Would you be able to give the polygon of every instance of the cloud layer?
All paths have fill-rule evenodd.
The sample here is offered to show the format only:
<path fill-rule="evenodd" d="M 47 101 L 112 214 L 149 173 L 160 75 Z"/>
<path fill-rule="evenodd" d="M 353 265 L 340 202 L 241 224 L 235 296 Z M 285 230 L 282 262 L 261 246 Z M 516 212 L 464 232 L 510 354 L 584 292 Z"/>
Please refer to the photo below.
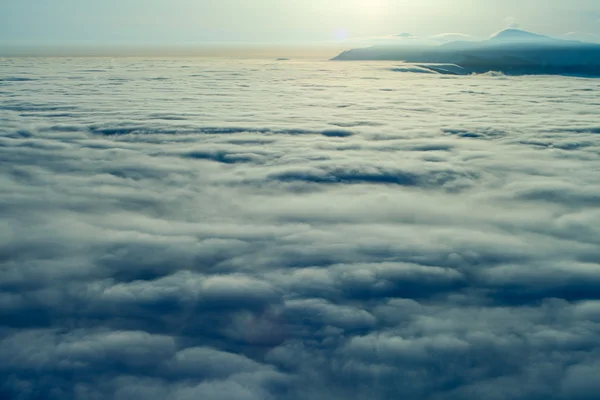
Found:
<path fill-rule="evenodd" d="M 573 78 L 480 76 L 454 77 L 394 72 L 395 63 L 230 62 L 191 60 L 21 60 L 2 60 L 0 82 L 0 180 L 0 398 L 29 399 L 340 399 L 592 399 L 598 391 L 600 368 L 600 199 L 598 97 L 599 81 Z"/>

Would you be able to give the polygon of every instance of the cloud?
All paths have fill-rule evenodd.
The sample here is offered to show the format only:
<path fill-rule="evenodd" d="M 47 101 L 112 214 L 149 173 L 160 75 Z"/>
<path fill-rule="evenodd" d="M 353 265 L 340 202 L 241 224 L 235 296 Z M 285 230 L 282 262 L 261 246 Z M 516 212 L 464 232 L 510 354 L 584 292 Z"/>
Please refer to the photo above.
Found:
<path fill-rule="evenodd" d="M 520 29 L 521 27 L 517 20 L 514 16 L 509 16 L 505 18 L 506 28 L 511 29 Z"/>
<path fill-rule="evenodd" d="M 430 46 L 439 44 L 434 38 L 422 37 L 405 32 L 403 33 L 389 34 L 380 36 L 347 38 L 345 42 L 348 46 L 383 45 L 419 46 Z"/>
<path fill-rule="evenodd" d="M 600 43 L 600 35 L 590 33 L 580 32 L 569 32 L 562 35 L 562 38 L 569 40 L 576 40 L 585 42 L 596 43 Z"/>
<path fill-rule="evenodd" d="M 392 36 L 400 38 L 414 38 L 415 36 L 409 33 L 403 32 L 405 33 L 400 33 L 392 35 Z"/>
<path fill-rule="evenodd" d="M 567 77 L 445 76 L 404 73 L 400 63 L 284 63 L 249 59 L 234 65 L 220 60 L 49 59 L 5 61 L 5 76 L 24 79 L 3 79 L 0 132 L 0 347 L 0 397 L 60 399 L 340 399 L 587 399 L 597 390 L 599 328 L 600 190 L 596 80 Z"/>
<path fill-rule="evenodd" d="M 442 43 L 446 43 L 456 41 L 471 41 L 478 40 L 478 39 L 470 35 L 461 33 L 443 33 L 437 35 L 431 36 L 431 39 Z"/>

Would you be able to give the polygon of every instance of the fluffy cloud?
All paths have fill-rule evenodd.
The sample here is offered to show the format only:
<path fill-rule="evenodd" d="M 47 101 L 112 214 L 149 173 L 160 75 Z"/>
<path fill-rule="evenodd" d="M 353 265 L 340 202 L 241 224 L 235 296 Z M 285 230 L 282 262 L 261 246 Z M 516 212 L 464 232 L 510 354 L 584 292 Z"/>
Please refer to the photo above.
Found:
<path fill-rule="evenodd" d="M 0 397 L 22 399 L 293 399 L 588 399 L 598 390 L 600 251 L 600 191 L 596 80 L 561 77 L 448 76 L 403 74 L 396 63 L 285 63 L 246 61 L 235 65 L 219 60 L 22 60 L 2 60 L 0 144 L 0 355 Z"/>

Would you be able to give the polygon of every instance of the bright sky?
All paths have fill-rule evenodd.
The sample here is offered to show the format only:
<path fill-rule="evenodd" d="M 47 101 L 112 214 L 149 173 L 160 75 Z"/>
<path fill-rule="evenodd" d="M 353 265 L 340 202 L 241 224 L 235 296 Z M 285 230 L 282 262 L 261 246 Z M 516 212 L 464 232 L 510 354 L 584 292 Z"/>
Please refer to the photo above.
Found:
<path fill-rule="evenodd" d="M 0 0 L 0 41 L 68 42 L 127 43 L 140 42 L 161 44 L 168 43 L 215 41 L 257 42 L 330 41 L 347 37 L 367 37 L 403 32 L 424 36 L 450 32 L 486 36 L 513 23 L 527 30 L 556 35 L 574 31 L 600 35 L 600 0 L 339 0 L 40 0 Z"/>

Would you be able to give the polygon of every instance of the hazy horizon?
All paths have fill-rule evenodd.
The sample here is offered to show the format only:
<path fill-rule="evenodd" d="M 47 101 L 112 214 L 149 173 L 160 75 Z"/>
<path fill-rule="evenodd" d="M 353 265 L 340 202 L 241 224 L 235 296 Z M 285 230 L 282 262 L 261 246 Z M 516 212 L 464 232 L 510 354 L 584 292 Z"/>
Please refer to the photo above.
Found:
<path fill-rule="evenodd" d="M 567 4 L 559 0 L 506 0 L 500 3 L 487 1 L 461 0 L 448 1 L 436 0 L 309 0 L 299 3 L 270 0 L 226 0 L 218 2 L 183 0 L 166 2 L 158 0 L 106 0 L 102 2 L 80 2 L 73 0 L 4 0 L 0 5 L 0 41 L 16 46 L 71 46 L 75 44 L 96 47 L 109 47 L 117 45 L 156 46 L 160 47 L 210 43 L 226 45 L 230 43 L 286 46 L 330 44 L 337 43 L 342 45 L 372 38 L 386 37 L 400 33 L 407 33 L 424 39 L 450 33 L 482 38 L 507 27 L 518 27 L 547 35 L 560 36 L 570 33 L 600 39 L 600 6 L 596 0 L 574 0 Z"/>
<path fill-rule="evenodd" d="M 192 42 L 155 43 L 143 42 L 100 43 L 80 41 L 48 41 L 44 42 L 28 41 L 0 41 L 0 57 L 17 57 L 21 56 L 32 57 L 58 56 L 75 57 L 117 57 L 121 56 L 134 57 L 213 57 L 236 58 L 283 58 L 306 59 L 331 59 L 342 51 L 376 45 L 386 45 L 416 47 L 424 48 L 457 41 L 485 42 L 503 29 L 485 36 L 472 36 L 464 34 L 450 33 L 421 37 L 408 33 L 358 38 L 347 38 L 343 40 L 331 41 L 303 42 L 299 41 L 283 43 L 226 41 L 206 42 Z M 549 37 L 562 40 L 573 40 L 588 43 L 600 43 L 600 35 L 571 33 L 561 35 L 548 35 Z M 508 26 L 505 30 L 517 29 L 527 31 L 516 26 Z M 545 36 L 545 33 L 533 32 Z"/>
<path fill-rule="evenodd" d="M 249 43 L 206 43 L 155 45 L 144 44 L 88 45 L 77 43 L 59 44 L 61 43 L 41 44 L 29 43 L 28 45 L 0 43 L 0 57 L 162 57 L 178 57 L 243 58 L 276 58 L 313 59 L 330 59 L 340 52 L 353 46 L 338 43 L 302 44 L 290 44 L 286 45 Z"/>

